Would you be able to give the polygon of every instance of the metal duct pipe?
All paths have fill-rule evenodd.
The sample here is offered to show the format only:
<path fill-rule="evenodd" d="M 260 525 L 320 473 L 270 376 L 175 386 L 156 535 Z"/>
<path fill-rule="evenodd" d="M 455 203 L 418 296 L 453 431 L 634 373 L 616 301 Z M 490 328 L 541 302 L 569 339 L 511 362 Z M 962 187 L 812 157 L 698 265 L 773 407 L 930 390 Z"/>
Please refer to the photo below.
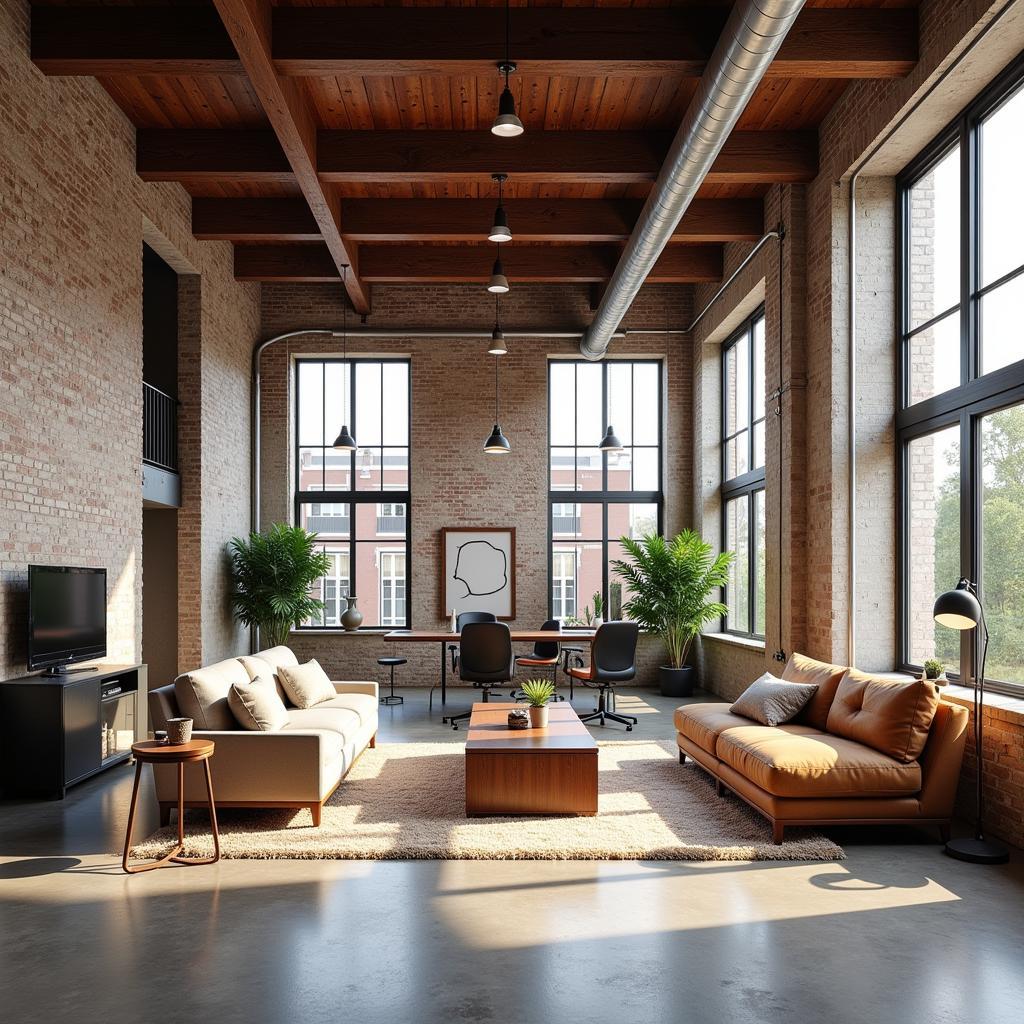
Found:
<path fill-rule="evenodd" d="M 579 345 L 583 356 L 594 361 L 602 358 L 634 298 L 659 257 L 768 68 L 803 5 L 804 0 L 740 0 L 734 6 L 660 172 L 591 323 Z"/>

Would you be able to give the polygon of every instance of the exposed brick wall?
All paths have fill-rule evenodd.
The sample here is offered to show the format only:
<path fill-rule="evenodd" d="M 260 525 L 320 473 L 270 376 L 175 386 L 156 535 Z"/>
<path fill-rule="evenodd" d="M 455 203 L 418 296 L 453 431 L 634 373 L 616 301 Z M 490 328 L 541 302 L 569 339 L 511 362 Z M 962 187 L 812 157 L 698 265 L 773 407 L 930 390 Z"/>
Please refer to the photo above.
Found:
<path fill-rule="evenodd" d="M 205 296 L 200 335 L 204 395 L 202 423 L 219 431 L 225 443 L 215 466 L 224 492 L 198 495 L 198 548 L 206 571 L 202 590 L 197 579 L 182 594 L 186 615 L 204 603 L 205 657 L 229 654 L 224 615 L 222 574 L 217 564 L 226 537 L 245 528 L 248 517 L 248 349 L 258 330 L 258 287 L 234 282 L 229 244 L 196 242 L 190 235 L 190 199 L 179 186 L 142 183 L 135 174 L 135 129 L 93 79 L 44 78 L 28 60 L 28 5 L 21 0 L 0 0 L 0 368 L 4 395 L 0 408 L 0 581 L 0 676 L 24 672 L 26 565 L 32 561 L 106 566 L 108 573 L 108 643 L 110 660 L 136 660 L 141 653 L 142 521 L 142 247 L 144 235 L 178 269 L 198 276 Z"/>
<path fill-rule="evenodd" d="M 536 628 L 548 615 L 547 456 L 547 357 L 578 355 L 578 343 L 568 340 L 512 339 L 501 363 L 502 425 L 514 448 L 511 458 L 498 460 L 481 452 L 492 423 L 493 362 L 482 340 L 409 339 L 361 340 L 349 337 L 348 354 L 409 355 L 412 361 L 411 477 L 412 487 L 411 612 L 415 628 L 436 628 L 444 623 L 438 607 L 439 530 L 446 525 L 514 525 L 517 530 L 517 627 Z M 691 313 L 690 288 L 658 285 L 643 290 L 623 325 L 634 334 L 612 343 L 612 356 L 640 355 L 664 358 L 668 384 L 666 395 L 667 435 L 685 437 L 691 422 L 691 368 L 688 348 L 679 336 L 644 335 L 643 329 L 679 329 Z M 288 366 L 295 354 L 340 353 L 338 340 L 309 334 L 271 346 L 262 358 L 262 521 L 291 520 L 289 386 Z M 493 300 L 479 286 L 442 288 L 376 287 L 369 327 L 485 328 L 493 324 Z M 582 328 L 589 320 L 588 289 L 576 286 L 519 286 L 502 303 L 505 330 L 565 330 Z M 301 328 L 337 328 L 342 322 L 341 289 L 324 286 L 266 285 L 263 294 L 263 333 L 265 337 Z M 392 647 L 377 637 L 297 636 L 294 646 L 301 657 L 317 657 L 334 676 L 384 678 L 375 661 Z M 692 451 L 687 444 L 666 446 L 666 531 L 674 532 L 689 524 L 692 505 Z M 437 677 L 438 650 L 402 647 L 411 664 L 398 672 L 399 682 L 422 684 Z M 640 682 L 654 682 L 662 654 L 659 642 L 645 639 L 639 656 Z"/>

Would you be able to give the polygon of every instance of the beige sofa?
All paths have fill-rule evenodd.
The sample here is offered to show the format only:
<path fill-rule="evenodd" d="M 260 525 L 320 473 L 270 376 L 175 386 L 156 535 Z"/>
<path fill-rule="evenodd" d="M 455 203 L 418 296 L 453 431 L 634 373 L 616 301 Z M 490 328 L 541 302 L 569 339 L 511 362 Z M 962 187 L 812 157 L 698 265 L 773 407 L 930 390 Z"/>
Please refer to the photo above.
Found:
<path fill-rule="evenodd" d="M 211 765 L 217 807 L 309 807 L 315 826 L 321 823 L 322 807 L 366 747 L 374 747 L 378 723 L 378 691 L 377 682 L 335 682 L 336 697 L 306 710 L 288 706 L 288 722 L 281 730 L 272 732 L 249 731 L 238 726 L 227 703 L 227 694 L 234 682 L 245 684 L 258 675 L 274 675 L 278 666 L 299 664 L 288 647 L 276 647 L 248 656 L 231 659 L 179 676 L 173 684 L 150 691 L 149 702 L 152 729 L 164 729 L 169 718 L 182 716 L 194 718 L 193 737 L 215 740 L 215 751 Z M 162 824 L 167 824 L 177 799 L 176 766 L 153 765 Z M 204 773 L 188 765 L 185 770 L 185 806 L 206 806 Z M 278 681 L 279 694 L 289 703 Z"/>
<path fill-rule="evenodd" d="M 940 700 L 929 683 L 915 705 L 895 691 L 901 684 L 794 654 L 783 671 L 783 681 L 817 684 L 815 696 L 791 722 L 772 728 L 731 712 L 728 702 L 684 705 L 674 712 L 680 763 L 688 756 L 716 778 L 719 792 L 727 788 L 772 822 L 774 843 L 781 843 L 787 826 L 910 823 L 937 826 L 943 839 L 948 838 L 968 726 L 966 709 Z M 894 747 L 904 746 L 903 756 L 892 756 Z"/>

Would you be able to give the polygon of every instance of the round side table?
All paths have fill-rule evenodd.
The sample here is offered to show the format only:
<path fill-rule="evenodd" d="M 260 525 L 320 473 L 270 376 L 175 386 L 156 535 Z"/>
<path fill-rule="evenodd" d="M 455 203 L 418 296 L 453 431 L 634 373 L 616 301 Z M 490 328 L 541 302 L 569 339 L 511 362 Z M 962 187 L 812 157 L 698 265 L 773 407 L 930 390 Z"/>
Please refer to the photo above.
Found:
<path fill-rule="evenodd" d="M 140 873 L 173 863 L 192 865 L 212 864 L 220 859 L 219 838 L 212 781 L 209 761 L 214 752 L 215 745 L 212 740 L 196 739 L 181 745 L 160 744 L 154 741 L 135 742 L 131 749 L 137 762 L 122 861 L 123 870 L 127 873 Z M 132 834 L 137 808 L 139 788 L 143 764 L 177 764 L 177 846 L 158 860 L 129 867 L 129 854 L 132 843 Z M 184 848 L 184 765 L 203 762 L 205 774 L 214 850 L 213 858 L 188 858 L 180 856 Z"/>

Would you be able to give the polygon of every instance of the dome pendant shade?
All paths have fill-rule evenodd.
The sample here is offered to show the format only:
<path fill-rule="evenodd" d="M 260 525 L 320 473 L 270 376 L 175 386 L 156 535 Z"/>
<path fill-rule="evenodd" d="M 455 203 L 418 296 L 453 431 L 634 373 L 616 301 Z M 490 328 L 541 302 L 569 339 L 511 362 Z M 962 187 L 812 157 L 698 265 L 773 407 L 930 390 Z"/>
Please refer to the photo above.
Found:
<path fill-rule="evenodd" d="M 333 443 L 332 447 L 335 451 L 350 452 L 357 450 L 357 443 L 351 434 L 347 425 L 343 425 L 337 437 Z"/>
<path fill-rule="evenodd" d="M 602 452 L 620 452 L 623 448 L 622 443 L 615 433 L 612 425 L 609 425 L 599 447 Z"/>
<path fill-rule="evenodd" d="M 499 100 L 498 113 L 491 127 L 492 134 L 505 138 L 512 138 L 521 135 L 525 130 L 523 124 L 516 114 L 513 94 L 506 84 Z"/>
<path fill-rule="evenodd" d="M 504 355 L 508 352 L 503 333 L 500 327 L 496 324 L 492 331 L 491 342 L 488 350 L 488 354 L 493 355 Z"/>
<path fill-rule="evenodd" d="M 970 585 L 966 579 L 962 579 L 954 590 L 948 591 L 938 596 L 933 606 L 933 619 L 940 624 L 956 630 L 967 630 L 976 627 L 982 619 L 982 610 L 977 597 L 968 589 Z"/>
<path fill-rule="evenodd" d="M 488 240 L 497 243 L 505 243 L 512 241 L 512 234 L 509 227 L 506 212 L 503 206 L 499 205 L 496 210 L 493 223 L 488 236 Z"/>
<path fill-rule="evenodd" d="M 495 260 L 492 270 L 492 274 L 487 287 L 488 292 L 495 294 L 504 294 L 510 291 L 508 280 L 504 273 L 502 264 L 500 258 Z"/>
<path fill-rule="evenodd" d="M 510 453 L 511 447 L 509 441 L 503 434 L 499 425 L 495 423 L 491 434 L 486 441 L 484 447 L 484 452 L 491 454 L 506 454 Z"/>

